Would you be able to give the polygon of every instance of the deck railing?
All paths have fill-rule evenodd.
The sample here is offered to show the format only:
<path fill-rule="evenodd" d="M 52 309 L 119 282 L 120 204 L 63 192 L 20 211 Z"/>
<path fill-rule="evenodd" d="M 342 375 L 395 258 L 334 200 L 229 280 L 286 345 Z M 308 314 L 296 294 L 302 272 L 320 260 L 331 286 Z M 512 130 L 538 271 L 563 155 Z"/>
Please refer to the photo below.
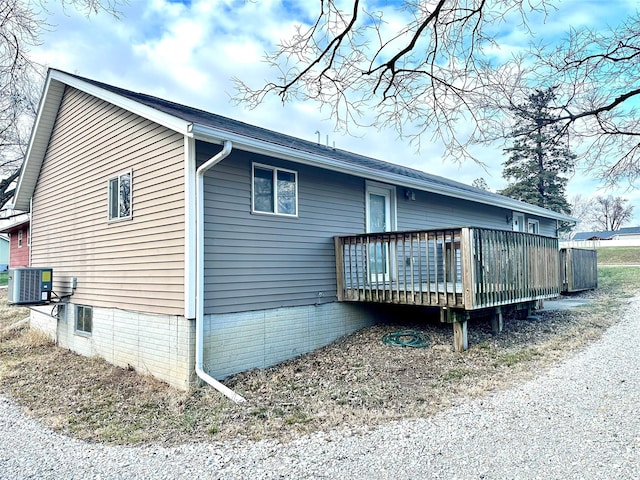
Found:
<path fill-rule="evenodd" d="M 335 237 L 338 300 L 395 303 L 459 308 L 471 310 L 555 297 L 559 294 L 559 260 L 557 239 L 517 232 L 465 227 L 451 229 L 377 233 Z"/>

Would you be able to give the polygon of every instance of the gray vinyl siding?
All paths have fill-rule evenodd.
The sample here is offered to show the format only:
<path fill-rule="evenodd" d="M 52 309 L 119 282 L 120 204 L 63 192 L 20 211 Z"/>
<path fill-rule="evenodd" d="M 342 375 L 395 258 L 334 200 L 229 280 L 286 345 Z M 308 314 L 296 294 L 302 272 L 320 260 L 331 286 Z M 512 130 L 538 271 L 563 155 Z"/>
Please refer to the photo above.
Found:
<path fill-rule="evenodd" d="M 230 156 L 207 172 L 205 179 L 205 314 L 218 314 L 310 305 L 336 301 L 335 258 L 333 236 L 364 233 L 366 220 L 365 203 L 366 180 L 360 178 L 241 151 L 233 150 Z M 403 187 L 397 189 L 397 230 L 434 229 L 467 226 L 510 230 L 512 211 L 491 206 L 425 192 L 415 192 L 415 200 L 405 200 Z M 251 172 L 252 162 L 293 170 L 298 173 L 298 218 L 251 213 Z M 197 160 L 199 164 L 213 155 L 219 148 L 197 142 Z M 555 222 L 539 218 L 541 234 L 555 236 Z"/>
<path fill-rule="evenodd" d="M 235 150 L 230 156 L 208 172 L 205 178 L 205 248 L 206 276 L 205 314 L 215 314 L 324 303 L 336 300 L 336 280 L 333 236 L 364 232 L 364 179 L 306 166 L 294 164 Z M 298 218 L 292 218 L 251 213 L 251 167 L 253 162 L 294 170 L 298 173 Z"/>
<path fill-rule="evenodd" d="M 37 266 L 51 266 L 54 270 L 54 291 L 69 294 L 67 283 L 69 277 L 76 277 L 78 286 L 71 299 L 74 303 L 164 314 L 184 315 L 184 142 L 182 136 L 150 121 L 72 88 L 66 88 L 33 197 L 32 234 L 32 265 Z M 132 174 L 132 218 L 128 220 L 108 221 L 108 179 L 130 170 Z"/>
<path fill-rule="evenodd" d="M 415 200 L 408 200 L 404 197 L 402 189 L 398 189 L 398 230 L 433 229 L 468 226 L 499 229 L 511 229 L 511 224 L 506 222 L 507 216 L 510 212 L 500 208 L 479 204 L 464 200 L 439 195 L 427 192 L 415 192 Z"/>
<path fill-rule="evenodd" d="M 557 237 L 557 223 L 555 220 L 532 216 L 528 216 L 527 218 L 534 219 L 539 221 L 540 230 L 539 234 L 552 237 Z"/>
<path fill-rule="evenodd" d="M 398 206 L 398 230 L 433 229 L 448 227 L 461 227 L 466 226 L 508 230 L 512 229 L 511 219 L 514 211 L 501 208 L 426 192 L 414 192 L 416 200 L 409 200 L 405 198 L 403 189 L 399 187 L 397 196 Z M 529 215 L 525 215 L 525 221 L 530 219 L 539 221 L 541 235 L 556 237 L 556 220 Z"/>

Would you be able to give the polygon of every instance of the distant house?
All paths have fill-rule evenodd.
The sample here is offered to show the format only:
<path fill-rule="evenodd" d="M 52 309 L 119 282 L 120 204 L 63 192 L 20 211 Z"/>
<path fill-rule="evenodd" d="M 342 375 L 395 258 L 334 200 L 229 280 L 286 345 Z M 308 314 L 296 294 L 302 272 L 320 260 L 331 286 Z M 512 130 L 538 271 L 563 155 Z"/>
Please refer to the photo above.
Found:
<path fill-rule="evenodd" d="M 570 217 L 423 172 L 300 139 L 197 109 L 50 69 L 16 196 L 14 207 L 31 211 L 31 264 L 53 268 L 54 290 L 62 300 L 52 317 L 52 308 L 33 308 L 33 315 L 51 323 L 59 345 L 87 355 L 98 355 L 115 364 L 134 368 L 186 389 L 197 375 L 220 388 L 216 381 L 246 369 L 268 366 L 314 349 L 383 318 L 380 302 L 439 307 L 459 339 L 466 341 L 466 322 L 469 312 L 520 304 L 558 295 L 558 226 Z"/>
<path fill-rule="evenodd" d="M 600 231 L 578 232 L 573 236 L 572 241 L 584 241 L 605 240 L 640 239 L 640 225 L 635 227 L 627 227 L 612 231 Z"/>
<path fill-rule="evenodd" d="M 9 266 L 9 237 L 4 235 L 0 235 L 0 272 L 6 272 Z"/>
<path fill-rule="evenodd" d="M 0 232 L 8 235 L 8 242 L 7 251 L 8 249 L 7 263 L 9 268 L 25 267 L 29 266 L 30 256 L 30 244 L 29 227 L 30 223 L 28 215 L 22 215 L 15 218 L 7 224 L 0 228 Z"/>

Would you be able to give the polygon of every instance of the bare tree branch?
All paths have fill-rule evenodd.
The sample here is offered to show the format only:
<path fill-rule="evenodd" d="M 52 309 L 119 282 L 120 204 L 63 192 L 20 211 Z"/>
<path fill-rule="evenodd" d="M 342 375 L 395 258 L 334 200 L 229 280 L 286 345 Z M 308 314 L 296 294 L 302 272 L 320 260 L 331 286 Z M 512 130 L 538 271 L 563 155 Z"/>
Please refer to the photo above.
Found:
<path fill-rule="evenodd" d="M 29 58 L 29 49 L 40 44 L 40 34 L 44 29 L 52 28 L 46 21 L 48 0 L 0 0 L 0 208 L 13 196 L 13 187 L 25 154 L 32 124 L 35 117 L 45 69 Z M 120 0 L 57 0 L 64 9 L 76 9 L 88 17 L 101 13 L 119 16 L 118 7 L 124 3 Z"/>
<path fill-rule="evenodd" d="M 640 179 L 640 103 L 640 12 L 609 32 L 597 32 L 582 28 L 570 31 L 565 42 L 554 48 L 533 45 L 518 57 L 503 60 L 494 53 L 499 49 L 499 33 L 519 20 L 518 29 L 530 30 L 532 14 L 552 15 L 555 0 L 407 0 L 370 6 L 358 1 L 321 0 L 318 16 L 309 28 L 299 27 L 295 36 L 266 58 L 277 74 L 277 79 L 256 87 L 236 78 L 236 101 L 254 108 L 273 93 L 283 100 L 312 100 L 328 110 L 337 127 L 348 132 L 351 126 L 390 128 L 419 148 L 425 136 L 445 143 L 450 158 L 472 157 L 469 148 L 473 145 L 504 141 L 509 138 L 516 120 L 513 108 L 524 100 L 531 89 L 558 86 L 557 111 L 546 121 L 558 125 L 558 136 L 570 138 L 574 149 L 589 168 L 610 182 Z M 393 31 L 388 20 L 396 20 L 401 12 L 407 22 Z"/>

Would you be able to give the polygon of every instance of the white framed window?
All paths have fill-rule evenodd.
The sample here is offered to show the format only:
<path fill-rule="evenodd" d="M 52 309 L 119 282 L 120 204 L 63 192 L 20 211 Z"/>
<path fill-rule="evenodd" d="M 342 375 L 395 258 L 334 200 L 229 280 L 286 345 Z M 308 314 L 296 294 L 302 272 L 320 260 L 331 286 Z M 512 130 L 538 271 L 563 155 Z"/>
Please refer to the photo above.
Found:
<path fill-rule="evenodd" d="M 108 202 L 109 220 L 127 219 L 131 218 L 131 186 L 132 172 L 129 170 L 109 179 L 108 182 Z"/>
<path fill-rule="evenodd" d="M 17 244 L 18 248 L 22 248 L 23 244 L 23 230 L 19 230 L 18 233 L 18 237 Z"/>
<path fill-rule="evenodd" d="M 80 334 L 91 335 L 92 331 L 92 307 L 88 306 L 80 305 L 75 305 L 75 331 Z"/>
<path fill-rule="evenodd" d="M 296 171 L 288 170 L 260 164 L 254 163 L 252 167 L 252 212 L 257 213 L 296 217 L 298 214 L 298 176 Z"/>
<path fill-rule="evenodd" d="M 527 225 L 527 232 L 533 234 L 539 234 L 539 221 L 537 220 L 533 220 L 529 219 Z"/>

